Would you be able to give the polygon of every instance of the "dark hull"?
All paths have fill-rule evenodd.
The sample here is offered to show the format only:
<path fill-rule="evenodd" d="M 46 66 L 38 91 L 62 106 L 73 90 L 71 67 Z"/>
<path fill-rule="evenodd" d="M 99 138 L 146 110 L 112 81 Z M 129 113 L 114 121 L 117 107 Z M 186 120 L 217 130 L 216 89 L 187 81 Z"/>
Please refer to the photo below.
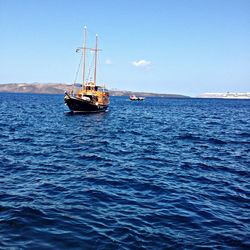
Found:
<path fill-rule="evenodd" d="M 74 97 L 69 97 L 67 94 L 64 99 L 65 102 L 71 111 L 76 112 L 103 112 L 107 110 L 108 106 L 109 105 L 97 105 L 92 102 L 87 101 L 79 99 Z"/>

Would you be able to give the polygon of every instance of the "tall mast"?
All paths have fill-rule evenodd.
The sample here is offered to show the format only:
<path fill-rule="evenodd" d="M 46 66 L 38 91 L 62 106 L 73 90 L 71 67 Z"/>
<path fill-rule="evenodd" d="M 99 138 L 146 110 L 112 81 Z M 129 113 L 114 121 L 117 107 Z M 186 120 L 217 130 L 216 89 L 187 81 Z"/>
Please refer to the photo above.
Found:
<path fill-rule="evenodd" d="M 83 52 L 83 59 L 82 74 L 82 89 L 84 89 L 84 85 L 85 71 L 86 55 L 86 34 L 87 28 L 85 25 L 84 30 L 84 37 Z"/>
<path fill-rule="evenodd" d="M 95 60 L 94 75 L 94 84 L 96 87 L 96 73 L 97 63 L 97 59 L 98 45 L 98 34 L 96 34 L 96 41 L 95 56 Z"/>

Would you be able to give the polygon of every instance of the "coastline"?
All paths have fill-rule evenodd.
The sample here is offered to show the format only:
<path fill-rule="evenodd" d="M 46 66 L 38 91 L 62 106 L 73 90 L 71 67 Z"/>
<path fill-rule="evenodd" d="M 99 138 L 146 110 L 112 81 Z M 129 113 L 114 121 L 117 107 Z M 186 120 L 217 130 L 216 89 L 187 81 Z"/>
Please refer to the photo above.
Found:
<path fill-rule="evenodd" d="M 207 98 L 205 99 L 209 98 L 212 99 L 210 98 L 217 99 L 250 99 L 250 92 L 245 92 L 247 93 L 241 92 L 227 92 L 225 93 L 204 93 L 198 96 L 198 98 Z"/>
<path fill-rule="evenodd" d="M 7 83 L 3 84 L 0 84 L 0 93 L 24 93 L 43 94 L 64 94 L 65 90 L 70 89 L 71 85 L 64 83 Z M 147 97 L 158 97 L 177 98 L 190 98 L 189 96 L 177 94 L 154 93 L 148 92 L 144 92 L 121 90 L 111 90 L 113 89 L 109 90 L 111 96 L 128 96 L 133 95 Z"/>

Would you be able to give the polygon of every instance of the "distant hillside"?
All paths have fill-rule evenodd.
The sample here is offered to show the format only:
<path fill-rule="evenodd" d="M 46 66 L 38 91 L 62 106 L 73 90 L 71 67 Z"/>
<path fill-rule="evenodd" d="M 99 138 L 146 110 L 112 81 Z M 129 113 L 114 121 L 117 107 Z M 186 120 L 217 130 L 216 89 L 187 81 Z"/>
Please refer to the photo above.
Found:
<path fill-rule="evenodd" d="M 165 94 L 159 93 L 143 92 L 137 92 L 121 90 L 110 90 L 110 95 L 115 96 L 129 96 L 133 95 L 145 97 L 160 97 L 177 98 L 188 98 L 190 97 L 182 95 L 176 94 Z"/>
<path fill-rule="evenodd" d="M 63 94 L 66 89 L 68 88 L 66 84 L 62 84 L 46 83 L 48 84 L 34 83 L 30 84 L 26 83 L 10 83 L 6 84 L 0 84 L 0 92 L 20 93 L 35 93 L 54 94 Z"/>
<path fill-rule="evenodd" d="M 68 90 L 71 86 L 64 83 L 34 83 L 30 84 L 26 83 L 10 83 L 6 84 L 0 84 L 0 92 L 19 93 L 24 93 L 55 94 L 64 94 L 65 90 Z M 152 96 L 151 97 L 159 97 L 178 98 L 188 98 L 188 96 L 181 95 L 175 94 L 163 94 L 155 93 L 139 92 L 135 92 L 123 90 L 110 90 L 110 95 L 113 96 L 127 96 L 134 95 L 146 97 Z"/>

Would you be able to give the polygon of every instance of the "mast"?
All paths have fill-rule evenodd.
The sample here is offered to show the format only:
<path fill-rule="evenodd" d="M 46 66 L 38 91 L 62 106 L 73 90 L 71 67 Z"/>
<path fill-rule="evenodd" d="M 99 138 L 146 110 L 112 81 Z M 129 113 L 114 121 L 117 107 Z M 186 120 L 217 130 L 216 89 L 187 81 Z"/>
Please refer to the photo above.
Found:
<path fill-rule="evenodd" d="M 96 34 L 96 42 L 95 55 L 95 59 L 94 74 L 94 84 L 96 87 L 96 73 L 97 63 L 97 59 L 98 45 L 98 34 Z"/>
<path fill-rule="evenodd" d="M 87 28 L 85 25 L 84 30 L 84 37 L 83 52 L 83 59 L 82 74 L 82 89 L 84 89 L 84 85 L 85 71 L 86 55 L 86 34 Z"/>

